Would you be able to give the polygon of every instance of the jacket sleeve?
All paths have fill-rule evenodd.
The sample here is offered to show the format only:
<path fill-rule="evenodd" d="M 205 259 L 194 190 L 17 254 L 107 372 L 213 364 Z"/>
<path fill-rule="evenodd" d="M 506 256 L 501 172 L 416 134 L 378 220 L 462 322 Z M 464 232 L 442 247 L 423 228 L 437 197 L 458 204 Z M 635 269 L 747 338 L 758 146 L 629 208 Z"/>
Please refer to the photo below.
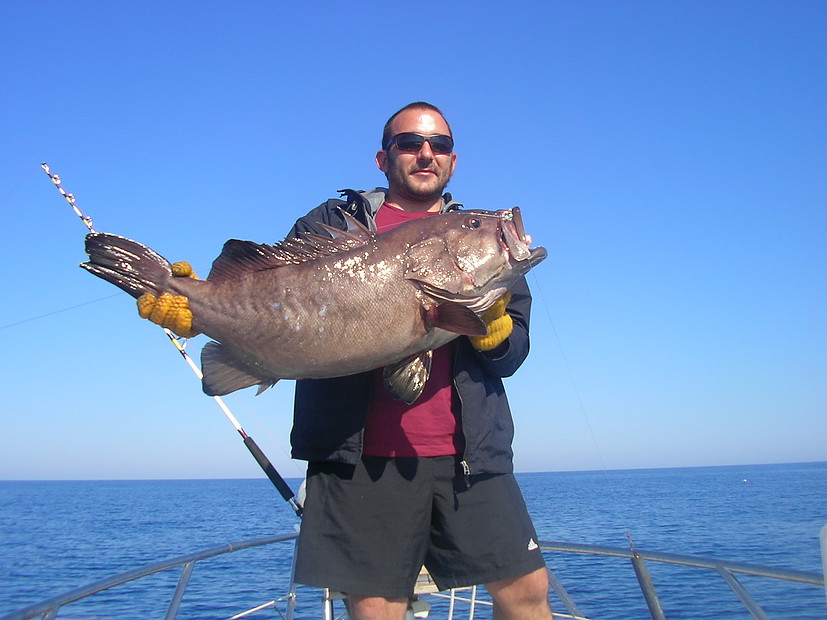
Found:
<path fill-rule="evenodd" d="M 521 365 L 528 355 L 530 346 L 529 339 L 529 327 L 532 298 L 526 281 L 524 277 L 517 280 L 511 290 L 512 298 L 506 310 L 513 320 L 513 330 L 503 345 L 489 352 L 478 351 L 474 350 L 480 364 L 487 374 L 503 378 L 513 375 Z"/>

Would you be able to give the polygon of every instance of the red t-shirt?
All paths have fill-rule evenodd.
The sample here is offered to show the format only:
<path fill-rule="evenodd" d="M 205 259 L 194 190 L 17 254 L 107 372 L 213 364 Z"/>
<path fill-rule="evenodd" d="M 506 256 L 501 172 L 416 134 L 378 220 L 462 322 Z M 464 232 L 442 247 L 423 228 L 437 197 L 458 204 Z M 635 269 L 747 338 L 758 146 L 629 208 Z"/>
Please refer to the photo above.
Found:
<path fill-rule="evenodd" d="M 455 455 L 462 452 L 463 440 L 459 418 L 459 404 L 453 392 L 453 342 L 434 350 L 430 375 L 421 396 L 411 406 L 394 399 L 385 387 L 381 368 L 373 371 L 373 387 L 372 402 L 364 430 L 363 454 L 370 456 L 397 457 L 425 457 Z M 376 220 L 377 229 L 380 233 L 407 221 L 436 214 L 432 212 L 410 212 L 399 210 L 384 203 L 377 213 Z"/>

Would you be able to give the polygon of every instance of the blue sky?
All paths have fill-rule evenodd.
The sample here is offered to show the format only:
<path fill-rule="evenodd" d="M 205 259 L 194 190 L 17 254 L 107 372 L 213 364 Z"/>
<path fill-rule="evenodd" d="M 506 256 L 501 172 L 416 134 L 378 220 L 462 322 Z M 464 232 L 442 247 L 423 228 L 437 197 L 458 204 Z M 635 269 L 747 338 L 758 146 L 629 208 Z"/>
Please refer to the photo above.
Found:
<path fill-rule="evenodd" d="M 820 2 L 602 2 L 308 3 L 24 2 L 4 2 L 0 30 L 4 83 L 0 96 L 0 227 L 2 407 L 0 411 L 0 479 L 255 477 L 261 474 L 232 428 L 157 327 L 138 320 L 132 299 L 81 270 L 84 228 L 38 166 L 47 161 L 100 230 L 135 238 L 173 260 L 188 260 L 203 275 L 228 237 L 277 242 L 299 216 L 343 187 L 369 188 L 385 182 L 373 162 L 385 118 L 411 100 L 428 100 L 443 108 L 455 132 L 459 164 L 450 191 L 470 208 L 521 207 L 528 232 L 550 257 L 528 277 L 535 296 L 530 360 L 507 384 L 517 427 L 515 467 L 520 471 L 635 468 L 827 460 L 827 81 L 827 5 Z M 228 405 L 285 476 L 302 476 L 303 465 L 288 458 L 293 382 L 283 382 L 257 398 L 250 390 L 227 397 Z M 204 337 L 188 343 L 196 356 Z"/>

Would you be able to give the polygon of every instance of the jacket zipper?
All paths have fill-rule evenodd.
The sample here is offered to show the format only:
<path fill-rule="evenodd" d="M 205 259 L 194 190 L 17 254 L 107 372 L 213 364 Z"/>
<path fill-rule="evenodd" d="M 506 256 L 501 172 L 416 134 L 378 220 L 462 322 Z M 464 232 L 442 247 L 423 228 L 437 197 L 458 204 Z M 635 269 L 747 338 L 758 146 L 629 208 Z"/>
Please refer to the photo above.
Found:
<path fill-rule="evenodd" d="M 471 485 L 470 479 L 471 471 L 467 461 L 463 460 L 460 462 L 463 472 L 466 489 L 470 489 Z"/>
<path fill-rule="evenodd" d="M 452 384 L 460 404 L 460 426 L 463 436 L 463 449 L 462 460 L 459 462 L 462 469 L 466 490 L 471 487 L 470 477 L 471 475 L 471 469 L 466 459 L 467 445 L 467 435 L 465 431 L 464 416 L 464 405 L 461 393 L 456 383 L 456 360 L 458 356 L 458 345 L 455 341 L 454 346 L 454 356 L 452 372 Z"/>

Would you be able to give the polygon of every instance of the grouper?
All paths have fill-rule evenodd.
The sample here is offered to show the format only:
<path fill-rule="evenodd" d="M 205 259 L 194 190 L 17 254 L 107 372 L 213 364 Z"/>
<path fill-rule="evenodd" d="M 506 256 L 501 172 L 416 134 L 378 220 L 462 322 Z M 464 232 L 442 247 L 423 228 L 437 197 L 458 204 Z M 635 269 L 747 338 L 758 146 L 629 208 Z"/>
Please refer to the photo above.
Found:
<path fill-rule="evenodd" d="M 202 348 L 203 391 L 212 397 L 257 385 L 260 392 L 282 379 L 329 378 L 384 368 L 385 385 L 395 398 L 411 403 L 421 394 L 429 373 L 432 351 L 461 335 L 484 336 L 488 330 L 480 315 L 506 293 L 511 284 L 548 256 L 544 247 L 531 247 L 518 208 L 496 211 L 462 210 L 416 219 L 377 235 L 346 213 L 347 231 L 320 224 L 329 235 L 310 233 L 272 245 L 236 240 L 227 241 L 205 280 L 173 275 L 171 263 L 152 250 L 130 239 L 106 233 L 90 233 L 85 240 L 89 261 L 80 266 L 134 296 L 170 294 L 185 297 L 192 315 L 192 328 L 214 340 Z"/>

